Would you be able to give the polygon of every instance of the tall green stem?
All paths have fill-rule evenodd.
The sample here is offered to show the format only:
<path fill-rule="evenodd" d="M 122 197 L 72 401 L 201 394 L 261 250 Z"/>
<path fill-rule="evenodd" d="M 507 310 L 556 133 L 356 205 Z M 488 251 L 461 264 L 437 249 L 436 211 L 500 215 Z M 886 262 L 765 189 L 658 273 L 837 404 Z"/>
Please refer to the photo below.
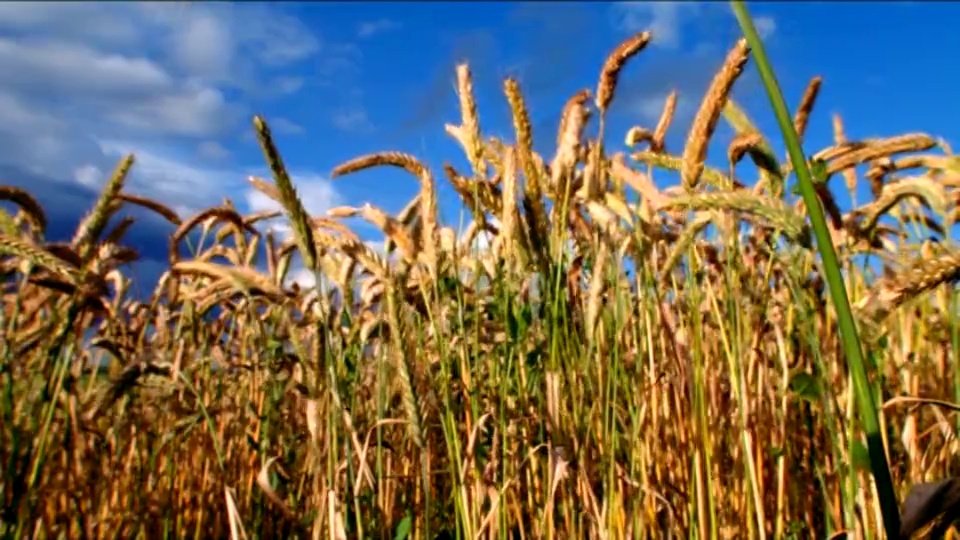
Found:
<path fill-rule="evenodd" d="M 899 507 L 891 476 L 886 459 L 876 405 L 869 384 L 859 337 L 840 269 L 837 256 L 828 231 L 824 216 L 799 139 L 777 81 L 753 22 L 742 0 L 731 0 L 734 12 L 756 59 L 757 66 L 784 138 L 803 199 L 811 220 L 829 289 L 837 314 L 839 328 L 845 354 L 854 383 L 858 404 L 866 434 L 871 466 L 877 490 L 887 538 L 898 538 L 900 526 Z"/>

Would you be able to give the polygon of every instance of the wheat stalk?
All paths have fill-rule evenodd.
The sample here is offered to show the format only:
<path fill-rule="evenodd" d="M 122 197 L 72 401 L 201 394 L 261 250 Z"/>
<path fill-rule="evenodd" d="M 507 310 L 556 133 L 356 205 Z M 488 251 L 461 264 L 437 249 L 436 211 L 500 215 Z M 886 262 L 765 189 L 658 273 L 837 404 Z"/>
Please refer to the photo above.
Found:
<path fill-rule="evenodd" d="M 333 178 L 360 171 L 377 166 L 387 165 L 401 168 L 418 178 L 421 188 L 419 197 L 420 205 L 420 218 L 423 222 L 421 246 L 424 251 L 425 259 L 431 272 L 436 273 L 438 263 L 436 246 L 437 216 L 437 207 L 435 187 L 433 177 L 428 168 L 411 155 L 398 152 L 382 152 L 358 157 L 335 167 L 332 173 Z"/>
<path fill-rule="evenodd" d="M 905 271 L 882 280 L 872 287 L 866 296 L 855 306 L 861 316 L 873 321 L 879 321 L 902 304 L 944 283 L 954 281 L 960 278 L 960 251 L 952 249 L 932 259 L 918 261 Z"/>

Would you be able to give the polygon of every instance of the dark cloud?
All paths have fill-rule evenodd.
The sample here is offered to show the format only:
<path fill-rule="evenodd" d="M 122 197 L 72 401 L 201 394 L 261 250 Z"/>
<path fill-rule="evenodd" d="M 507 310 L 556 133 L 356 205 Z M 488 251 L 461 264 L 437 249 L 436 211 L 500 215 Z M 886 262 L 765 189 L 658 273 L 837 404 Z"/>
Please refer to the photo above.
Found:
<path fill-rule="evenodd" d="M 47 242 L 70 242 L 80 221 L 93 206 L 99 196 L 98 192 L 75 183 L 56 180 L 49 177 L 28 172 L 9 165 L 0 165 L 0 183 L 23 189 L 35 198 L 45 211 L 48 223 L 46 235 Z M 135 290 L 142 295 L 149 295 L 167 264 L 169 240 L 175 227 L 150 211 L 137 206 L 127 205 L 112 218 L 111 225 L 126 216 L 130 216 L 137 221 L 129 228 L 123 243 L 139 252 L 141 260 L 124 269 L 125 274 L 133 279 Z"/>
<path fill-rule="evenodd" d="M 179 211 L 193 211 L 219 202 L 224 195 L 243 198 L 248 189 L 243 168 L 226 152 L 233 149 L 237 126 L 248 125 L 251 103 L 297 92 L 308 82 L 300 77 L 311 63 L 358 62 L 357 50 L 324 42 L 305 22 L 287 13 L 288 7 L 253 5 L 173 3 L 158 4 L 112 3 L 51 7 L 43 3 L 13 2 L 0 5 L 0 71 L 10 74 L 0 88 L 0 164 L 7 165 L 8 183 L 37 181 L 30 191 L 42 196 L 74 199 L 52 202 L 52 207 L 81 211 L 87 207 L 74 201 L 91 199 L 96 191 L 124 153 L 135 153 L 137 161 L 126 186 L 131 192 L 158 199 Z M 278 134 L 302 131 L 300 127 L 278 118 L 274 125 Z M 101 29 L 115 27 L 122 20 L 123 30 L 104 35 Z M 213 155 L 223 160 L 216 166 L 202 163 Z M 276 86 L 272 96 L 258 90 L 266 86 Z"/>

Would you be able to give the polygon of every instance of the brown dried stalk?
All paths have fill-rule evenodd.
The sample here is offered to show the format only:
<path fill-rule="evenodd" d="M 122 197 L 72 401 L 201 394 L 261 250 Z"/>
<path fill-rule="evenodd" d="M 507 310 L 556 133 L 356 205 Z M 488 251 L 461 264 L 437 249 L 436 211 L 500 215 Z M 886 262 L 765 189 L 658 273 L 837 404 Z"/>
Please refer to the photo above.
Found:
<path fill-rule="evenodd" d="M 10 201 L 16 204 L 25 212 L 30 223 L 36 234 L 43 236 L 47 225 L 47 221 L 45 213 L 40 205 L 32 196 L 22 189 L 10 186 L 0 186 L 0 200 L 5 200 Z"/>

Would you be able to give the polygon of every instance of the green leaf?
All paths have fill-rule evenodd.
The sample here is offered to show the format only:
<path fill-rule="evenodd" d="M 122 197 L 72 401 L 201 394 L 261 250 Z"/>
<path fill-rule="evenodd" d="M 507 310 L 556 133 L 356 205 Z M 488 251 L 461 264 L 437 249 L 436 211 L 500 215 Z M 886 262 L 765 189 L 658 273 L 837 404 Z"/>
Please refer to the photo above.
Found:
<path fill-rule="evenodd" d="M 851 465 L 858 471 L 869 471 L 871 468 L 871 462 L 868 450 L 864 444 L 861 441 L 857 440 L 852 442 L 850 451 L 851 453 Z"/>
<path fill-rule="evenodd" d="M 284 347 L 283 342 L 274 338 L 269 338 L 266 344 L 266 348 L 268 352 L 275 355 L 279 354 L 283 351 Z"/>
<path fill-rule="evenodd" d="M 306 513 L 299 521 L 302 528 L 307 528 L 311 527 L 316 519 L 319 510 L 313 509 Z"/>
<path fill-rule="evenodd" d="M 395 533 L 394 540 L 404 540 L 409 537 L 412 527 L 412 517 L 408 514 L 403 518 L 397 526 Z"/>
<path fill-rule="evenodd" d="M 813 184 L 814 186 L 826 183 L 830 176 L 827 173 L 826 162 L 822 160 L 810 160 L 809 163 Z M 799 180 L 791 185 L 790 192 L 794 195 L 802 195 L 800 188 Z"/>
<path fill-rule="evenodd" d="M 810 402 L 819 402 L 821 393 L 820 386 L 816 378 L 808 372 L 799 372 L 792 376 L 789 382 L 789 389 L 800 398 Z"/>
<path fill-rule="evenodd" d="M 826 183 L 828 176 L 826 162 L 822 160 L 817 159 L 810 161 L 810 171 L 813 178 L 812 178 L 814 185 Z"/>

